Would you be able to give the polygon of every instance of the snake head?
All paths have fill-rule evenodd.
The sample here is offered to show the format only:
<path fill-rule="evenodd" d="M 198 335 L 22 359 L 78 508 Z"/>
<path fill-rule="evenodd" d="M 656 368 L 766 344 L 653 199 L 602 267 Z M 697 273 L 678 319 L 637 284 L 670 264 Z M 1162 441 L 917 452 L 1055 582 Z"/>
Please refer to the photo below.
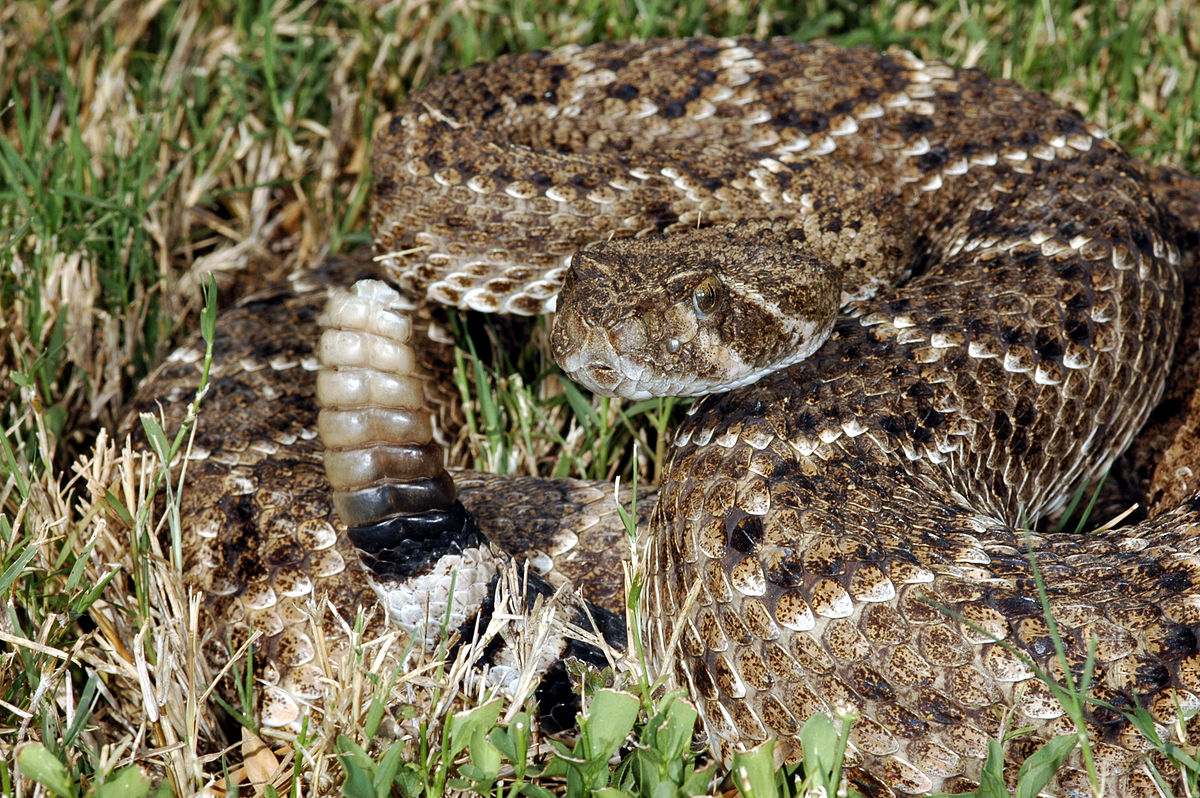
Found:
<path fill-rule="evenodd" d="M 551 342 L 553 357 L 572 379 L 601 394 L 636 399 L 658 396 L 696 396 L 731 390 L 807 357 L 829 336 L 840 300 L 840 277 L 836 269 L 804 248 L 802 232 L 776 231 L 761 223 L 695 230 L 670 236 L 615 241 L 575 253 L 559 297 Z"/>

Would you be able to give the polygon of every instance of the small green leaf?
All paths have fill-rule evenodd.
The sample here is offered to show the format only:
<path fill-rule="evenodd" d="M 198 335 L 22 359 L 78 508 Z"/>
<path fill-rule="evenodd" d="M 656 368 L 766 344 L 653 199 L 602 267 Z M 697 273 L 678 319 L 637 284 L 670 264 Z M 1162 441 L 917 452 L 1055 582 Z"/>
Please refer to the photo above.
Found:
<path fill-rule="evenodd" d="M 700 771 L 693 772 L 680 786 L 681 792 L 687 795 L 701 795 L 711 793 L 711 786 L 715 773 L 715 766 L 711 766 Z"/>
<path fill-rule="evenodd" d="M 1078 742 L 1078 735 L 1071 734 L 1053 738 L 1045 743 L 1023 763 L 1018 773 L 1016 798 L 1034 798 L 1058 771 L 1074 749 Z"/>
<path fill-rule="evenodd" d="M 373 697 L 369 705 L 368 710 L 364 724 L 364 733 L 366 737 L 374 737 L 382 719 L 385 708 L 384 702 L 377 697 Z"/>
<path fill-rule="evenodd" d="M 425 794 L 424 786 L 422 780 L 422 775 L 417 765 L 406 762 L 396 775 L 395 784 L 402 796 L 411 796 L 415 798 Z"/>
<path fill-rule="evenodd" d="M 165 465 L 169 465 L 169 457 L 170 447 L 166 435 L 161 426 L 150 413 L 140 413 L 140 420 L 152 449 L 159 458 Z"/>
<path fill-rule="evenodd" d="M 531 719 L 527 712 L 517 712 L 506 729 L 493 729 L 489 734 L 489 739 L 503 754 L 506 759 L 512 764 L 517 781 L 523 781 L 529 764 L 527 763 L 531 729 Z"/>
<path fill-rule="evenodd" d="M 1011 798 L 1005 785 L 1003 770 L 1004 756 L 1002 747 L 999 741 L 994 739 L 989 741 L 987 756 L 981 771 L 979 787 L 976 794 L 978 798 Z"/>
<path fill-rule="evenodd" d="M 81 582 L 86 568 L 89 563 L 95 544 L 95 539 L 84 546 L 83 550 L 79 554 L 72 565 L 64 586 L 68 592 L 74 592 Z"/>
<path fill-rule="evenodd" d="M 686 754 L 693 738 L 694 728 L 698 715 L 694 707 L 684 700 L 670 696 L 665 702 L 665 711 L 654 717 L 643 734 L 643 740 L 648 742 L 656 748 L 668 762 L 681 760 Z"/>
<path fill-rule="evenodd" d="M 201 330 L 203 339 L 211 344 L 215 337 L 215 327 L 217 312 L 217 300 L 218 292 L 214 274 L 210 272 L 202 288 L 204 303 L 204 308 L 201 312 Z"/>
<path fill-rule="evenodd" d="M 27 546 L 16 559 L 16 560 L 9 565 L 0 576 L 0 593 L 7 593 L 16 579 L 37 553 L 37 548 L 32 546 Z"/>
<path fill-rule="evenodd" d="M 733 756 L 732 774 L 736 788 L 746 798 L 777 798 L 778 792 L 775 776 L 774 755 L 774 740 L 770 739 L 747 752 L 735 752 Z"/>
<path fill-rule="evenodd" d="M 71 726 L 63 734 L 63 742 L 64 746 L 74 745 L 75 741 L 90 718 L 95 702 L 98 697 L 98 684 L 99 678 L 97 672 L 93 671 L 88 674 L 88 678 L 77 700 L 77 710 Z"/>
<path fill-rule="evenodd" d="M 40 742 L 31 742 L 21 747 L 17 754 L 17 763 L 21 773 L 49 790 L 60 798 L 74 798 L 77 793 L 66 766 Z"/>
<path fill-rule="evenodd" d="M 30 490 L 29 482 L 17 460 L 15 453 L 9 443 L 7 436 L 0 434 L 0 458 L 3 462 L 3 470 L 15 484 L 18 492 L 22 499 L 28 498 Z"/>
<path fill-rule="evenodd" d="M 392 793 L 392 786 L 396 781 L 397 775 L 405 765 L 404 756 L 404 745 L 402 741 L 394 742 L 379 760 L 372 780 L 375 798 L 388 798 Z"/>
<path fill-rule="evenodd" d="M 349 737 L 345 735 L 338 735 L 336 746 L 345 771 L 345 779 L 342 786 L 342 794 L 348 798 L 375 798 L 373 780 L 376 768 L 374 763 L 366 752 Z"/>
<path fill-rule="evenodd" d="M 118 516 L 125 524 L 132 526 L 134 523 L 134 519 L 131 513 L 117 497 L 111 491 L 105 488 L 105 502 Z"/>
<path fill-rule="evenodd" d="M 632 583 L 628 600 L 627 607 L 632 610 L 637 610 L 640 606 L 640 597 L 644 584 L 644 580 L 639 576 L 635 576 Z"/>
<path fill-rule="evenodd" d="M 479 773 L 469 777 L 489 787 L 498 777 L 503 758 L 499 749 L 489 741 L 484 728 L 477 728 L 469 747 L 470 763 Z"/>
<path fill-rule="evenodd" d="M 503 702 L 499 699 L 495 699 L 476 708 L 455 713 L 449 720 L 449 758 L 453 759 L 471 744 L 477 734 L 484 734 L 496 725 Z"/>
<path fill-rule="evenodd" d="M 491 730 L 488 735 L 489 740 L 501 753 L 510 762 L 516 759 L 516 749 L 515 742 L 509 733 L 508 729 L 498 727 Z"/>
<path fill-rule="evenodd" d="M 636 720 L 640 702 L 636 696 L 606 689 L 600 691 L 592 701 L 582 727 L 583 755 L 591 762 L 606 762 L 617 750 L 631 731 Z"/>
<path fill-rule="evenodd" d="M 838 736 L 830 718 L 823 713 L 816 713 L 807 720 L 801 730 L 801 742 L 805 772 L 809 774 L 819 773 L 826 777 L 831 774 L 836 765 L 836 752 Z"/>

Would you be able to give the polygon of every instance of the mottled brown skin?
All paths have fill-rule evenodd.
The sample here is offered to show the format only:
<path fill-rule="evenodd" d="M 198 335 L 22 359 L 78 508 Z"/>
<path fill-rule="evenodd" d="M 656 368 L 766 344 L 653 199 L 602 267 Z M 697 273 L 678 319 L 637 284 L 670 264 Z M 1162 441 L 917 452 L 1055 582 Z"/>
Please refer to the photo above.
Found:
<path fill-rule="evenodd" d="M 1151 416 L 1139 441 L 1123 459 L 1129 481 L 1144 493 L 1146 509 L 1151 515 L 1172 508 L 1188 497 L 1200 480 L 1200 398 L 1197 394 L 1200 371 L 1200 314 L 1194 311 L 1200 304 L 1200 275 L 1194 267 L 1185 272 L 1184 303 L 1185 310 L 1174 363 L 1162 400 Z M 1184 228 L 1181 250 L 1185 252 L 1200 252 L 1200 225 L 1195 222 L 1200 206 L 1200 180 L 1166 167 L 1151 168 L 1150 177 L 1155 195 L 1163 209 L 1182 220 L 1191 220 Z"/>
<path fill-rule="evenodd" d="M 988 739 L 1007 728 L 1034 727 L 1031 733 L 1007 744 L 1008 777 L 1042 739 L 1072 730 L 1058 706 L 1020 660 L 991 640 L 1002 637 L 1056 674 L 1018 518 L 1052 512 L 1079 481 L 1101 473 L 1132 436 L 1160 391 L 1178 332 L 1180 277 L 1167 255 L 1192 234 L 1175 224 L 1189 209 L 1189 179 L 1174 174 L 1159 206 L 1143 169 L 1074 114 L 1010 83 L 896 56 L 783 41 L 738 43 L 746 51 L 728 59 L 730 44 L 702 41 L 610 45 L 514 57 L 448 78 L 414 97 L 377 145 L 375 224 L 379 250 L 428 249 L 387 265 L 397 280 L 445 301 L 536 313 L 561 283 L 563 258 L 578 247 L 609 238 L 788 215 L 789 169 L 762 172 L 761 161 L 831 158 L 887 175 L 914 223 L 917 278 L 853 309 L 815 358 L 745 388 L 699 402 L 679 432 L 650 530 L 655 537 L 647 596 L 651 642 L 660 657 L 676 624 L 684 625 L 676 679 L 690 686 L 713 736 L 726 750 L 776 734 L 788 749 L 803 719 L 815 711 L 857 710 L 852 757 L 886 791 L 952 790 L 976 779 Z M 1092 694 L 1119 705 L 1139 702 L 1174 736 L 1177 701 L 1186 711 L 1200 703 L 1200 560 L 1196 556 L 1200 504 L 1191 499 L 1141 525 L 1096 536 L 1036 535 L 1031 540 L 1074 668 L 1093 635 L 1099 642 Z M 259 493 L 224 483 L 204 500 L 209 508 L 253 503 L 222 523 L 249 530 L 270 507 L 272 473 L 310 490 L 299 465 L 308 442 L 300 435 L 270 456 L 237 452 L 276 433 L 260 427 L 262 386 L 249 377 L 233 415 L 252 435 L 215 437 L 215 475 L 247 467 Z M 1094 708 L 1088 712 L 1108 795 L 1152 795 L 1136 731 L 1115 712 Z M 243 603 L 253 585 L 270 584 L 271 543 L 261 545 L 228 571 L 252 580 L 229 585 Z M 1076 758 L 1052 786 L 1063 794 L 1084 784 Z M 226 449 L 257 464 L 222 467 Z M 339 577 L 332 589 L 363 590 Z"/>
<path fill-rule="evenodd" d="M 413 96 L 376 141 L 372 227 L 380 254 L 418 252 L 382 259 L 393 281 L 444 303 L 483 310 L 537 313 L 548 310 L 562 281 L 563 261 L 582 246 L 608 240 L 663 233 L 688 234 L 693 228 L 772 219 L 804 230 L 808 245 L 847 274 L 846 283 L 862 285 L 877 275 L 891 283 L 904 268 L 910 231 L 891 188 L 881 189 L 873 151 L 863 151 L 851 166 L 832 162 L 810 170 L 803 160 L 784 168 L 769 148 L 751 146 L 772 136 L 781 149 L 797 146 L 805 119 L 783 115 L 763 126 L 752 123 L 760 109 L 765 114 L 789 90 L 782 85 L 725 87 L 734 70 L 720 68 L 720 52 L 696 59 L 699 46 L 670 47 L 647 54 L 622 44 L 606 44 L 573 59 L 574 51 L 530 53 L 453 74 Z M 595 75 L 619 71 L 619 81 L 593 85 Z M 690 120 L 689 113 L 713 114 L 701 124 Z M 669 77 L 673 59 L 688 72 Z M 872 242 L 868 248 L 855 243 L 859 236 Z M 762 99 L 748 110 L 747 99 Z"/>
<path fill-rule="evenodd" d="M 562 281 L 562 255 L 588 242 L 756 219 L 785 220 L 808 211 L 791 193 L 797 180 L 819 192 L 813 162 L 838 163 L 884 175 L 912 224 L 916 278 L 851 308 L 821 351 L 804 363 L 698 405 L 679 432 L 651 527 L 653 572 L 647 596 L 651 639 L 661 647 L 681 624 L 684 638 L 675 676 L 691 687 L 715 741 L 737 747 L 778 735 L 787 749 L 812 711 L 850 709 L 863 715 L 851 738 L 857 762 L 902 793 L 952 788 L 976 778 L 987 739 L 1002 730 L 996 705 L 1011 708 L 1010 725 L 1034 730 L 1008 750 L 1014 768 L 1038 741 L 1068 729 L 1062 711 L 1015 655 L 927 601 L 932 600 L 1013 644 L 1044 668 L 1052 656 L 1019 520 L 1056 512 L 1079 483 L 1098 476 L 1128 443 L 1161 392 L 1179 328 L 1183 228 L 1155 202 L 1144 169 L 1076 114 L 1018 86 L 907 57 L 777 41 L 627 43 L 525 55 L 454 75 L 416 96 L 381 139 L 375 229 L 383 250 L 425 246 L 427 251 L 388 266 L 443 301 L 505 305 L 484 297 L 510 264 L 543 263 Z M 1045 535 L 1032 538 L 1074 664 L 1094 633 L 1103 641 L 1092 693 L 1123 705 L 1142 702 L 1170 727 L 1175 704 L 1200 705 L 1192 660 L 1200 656 L 1200 568 L 1191 534 L 1197 510 L 1187 504 L 1142 526 L 1090 538 Z M 1120 715 L 1093 710 L 1108 795 L 1141 794 L 1149 785 L 1136 767 L 1138 743 Z M 1082 784 L 1077 760 L 1058 777 L 1059 791 Z M 636 275 L 614 275 L 637 304 Z M 537 295 L 516 300 L 528 310 Z"/>

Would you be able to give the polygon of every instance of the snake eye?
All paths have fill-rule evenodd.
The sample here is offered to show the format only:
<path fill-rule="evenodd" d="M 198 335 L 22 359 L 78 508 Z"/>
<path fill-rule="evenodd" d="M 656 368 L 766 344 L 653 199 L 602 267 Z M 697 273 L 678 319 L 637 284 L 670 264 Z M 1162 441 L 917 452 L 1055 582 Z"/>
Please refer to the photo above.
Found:
<path fill-rule="evenodd" d="M 703 318 L 712 313 L 720 306 L 722 297 L 722 284 L 717 276 L 710 274 L 698 283 L 693 290 L 692 300 L 694 309 L 698 317 Z"/>

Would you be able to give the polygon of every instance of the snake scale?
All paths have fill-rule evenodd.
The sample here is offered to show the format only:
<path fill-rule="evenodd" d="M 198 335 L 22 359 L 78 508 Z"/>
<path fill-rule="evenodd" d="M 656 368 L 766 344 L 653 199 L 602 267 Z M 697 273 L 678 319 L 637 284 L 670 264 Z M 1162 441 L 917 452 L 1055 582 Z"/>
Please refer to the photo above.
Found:
<path fill-rule="evenodd" d="M 1118 709 L 1145 706 L 1163 739 L 1196 739 L 1191 719 L 1200 707 L 1200 498 L 1135 525 L 1094 535 L 1022 532 L 1023 522 L 1059 512 L 1078 486 L 1102 475 L 1133 437 L 1161 392 L 1179 332 L 1182 280 L 1196 236 L 1178 217 L 1190 207 L 1079 115 L 1014 84 L 897 53 L 780 41 L 694 39 L 573 47 L 509 57 L 450 75 L 412 96 L 375 143 L 373 229 L 383 275 L 413 295 L 475 310 L 536 313 L 558 308 L 554 353 L 569 373 L 600 391 L 638 396 L 667 391 L 704 393 L 677 431 L 651 517 L 645 634 L 661 664 L 677 638 L 673 677 L 691 691 L 719 757 L 774 736 L 792 757 L 802 721 L 814 712 L 855 713 L 850 756 L 871 790 L 910 795 L 973 784 L 990 740 L 1012 728 L 1026 731 L 1005 744 L 1011 773 L 1044 740 L 1074 728 L 1026 660 L 1063 679 L 1034 583 L 1033 560 L 1042 574 L 1073 675 L 1081 674 L 1090 640 L 1096 650 L 1087 715 L 1105 795 L 1157 795 L 1143 756 L 1148 747 Z M 192 557 L 219 621 L 269 627 L 278 690 L 263 716 L 284 723 L 321 692 L 306 669 L 312 642 L 295 630 L 310 596 L 330 589 L 347 608 L 365 600 L 365 571 L 338 530 L 317 465 L 310 349 L 287 320 L 311 330 L 321 290 L 248 303 L 229 325 L 271 322 L 264 342 L 233 332 L 226 345 L 257 353 L 226 358 L 227 433 L 201 452 L 211 468 Z M 321 433 L 346 455 L 329 477 L 394 621 L 403 625 L 413 590 L 445 590 L 446 556 L 484 581 L 469 600 L 481 604 L 507 563 L 486 539 L 577 533 L 598 523 L 608 499 L 584 483 L 509 482 L 474 474 L 449 482 L 424 411 L 439 400 L 419 362 L 428 346 L 400 314 L 364 319 L 330 307 L 328 321 L 350 349 L 330 344 Z M 1058 795 L 1090 792 L 1077 752 L 1051 785 Z M 612 617 L 589 609 L 572 620 L 619 637 Z M 499 496 L 516 496 L 528 518 L 487 509 Z M 593 649 L 566 637 L 559 652 L 596 662 Z M 167 366 L 182 376 L 194 347 Z M 359 310 L 394 300 L 361 294 Z"/>

